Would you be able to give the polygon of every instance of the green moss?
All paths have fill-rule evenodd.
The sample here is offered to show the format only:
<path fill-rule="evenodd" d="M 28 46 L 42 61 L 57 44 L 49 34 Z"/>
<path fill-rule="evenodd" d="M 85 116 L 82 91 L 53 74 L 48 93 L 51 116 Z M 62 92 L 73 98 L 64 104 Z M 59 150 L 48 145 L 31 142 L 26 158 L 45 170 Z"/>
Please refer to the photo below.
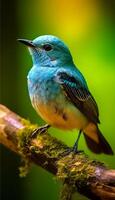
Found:
<path fill-rule="evenodd" d="M 50 136 L 48 133 L 42 134 L 38 134 L 36 140 L 37 138 L 37 146 L 34 146 L 34 144 L 31 144 L 31 133 L 38 127 L 35 125 L 30 125 L 32 124 L 28 121 L 24 119 L 21 121 L 25 128 L 21 130 L 17 133 L 18 139 L 18 146 L 20 154 L 21 154 L 25 161 L 25 163 L 24 165 L 20 167 L 21 176 L 25 176 L 26 173 L 27 175 L 28 169 L 28 164 L 30 164 L 30 162 L 28 159 L 28 157 L 32 156 L 30 155 L 34 153 L 38 154 L 43 153 L 49 160 L 50 158 L 55 159 L 56 157 L 56 160 L 59 156 L 64 150 L 65 145 L 63 145 L 59 142 L 55 138 Z M 43 147 L 44 148 L 40 148 L 39 145 L 40 143 Z M 44 165 L 46 165 L 49 163 L 45 162 Z"/>
<path fill-rule="evenodd" d="M 29 158 L 28 158 L 29 156 L 28 145 L 30 141 L 30 136 L 33 131 L 34 130 L 38 127 L 35 125 L 30 125 L 32 124 L 28 121 L 24 119 L 22 119 L 21 123 L 25 126 L 25 128 L 21 129 L 17 132 L 18 142 L 18 146 L 19 152 L 22 157 L 22 166 L 19 167 L 19 170 L 20 174 L 19 172 L 20 177 L 25 177 L 29 171 L 30 167 L 30 163 L 31 165 Z"/>
<path fill-rule="evenodd" d="M 26 127 L 24 128 L 19 130 L 17 134 L 18 138 L 18 142 L 19 140 L 18 145 L 20 152 L 21 153 L 25 153 L 24 150 L 27 146 L 30 140 L 31 133 L 37 128 L 37 125 L 33 125 L 28 121 L 24 119 L 22 119 L 21 123 Z"/>
<path fill-rule="evenodd" d="M 46 134 L 38 135 L 37 140 L 38 138 L 39 143 L 43 144 L 43 149 L 41 149 L 41 153 L 43 150 L 43 152 L 46 156 L 46 157 L 50 159 L 50 158 L 54 159 L 57 158 L 55 159 L 59 158 L 59 154 L 60 156 L 64 151 L 65 147 L 64 143 L 63 145 L 60 141 L 57 141 L 57 139 L 53 137 L 51 137 L 48 133 Z"/>
<path fill-rule="evenodd" d="M 61 191 L 60 200 L 71 200 L 72 198 L 72 196 L 75 190 L 75 188 L 73 188 L 70 184 L 66 183 L 64 183 Z"/>
<path fill-rule="evenodd" d="M 94 161 L 89 161 L 89 159 L 85 155 L 81 153 L 82 154 L 73 155 L 71 152 L 71 154 L 65 157 L 60 160 L 59 159 L 58 166 L 58 172 L 57 174 L 58 178 L 64 181 L 65 180 L 69 180 L 70 185 L 73 187 L 74 187 L 77 182 L 79 185 L 79 187 L 85 185 L 87 185 L 89 178 L 93 178 L 94 175 L 96 162 L 94 164 Z"/>
<path fill-rule="evenodd" d="M 21 166 L 19 168 L 19 176 L 22 177 L 26 177 L 26 176 L 28 173 L 30 168 L 30 164 L 31 164 L 29 160 L 27 158 L 23 158 L 22 161 L 23 162 Z"/>
<path fill-rule="evenodd" d="M 19 131 L 17 134 L 19 138 L 19 142 L 18 145 L 20 153 L 24 159 L 25 161 L 25 165 L 21 167 L 20 168 L 21 174 L 25 176 L 26 172 L 28 171 L 28 167 L 27 167 L 30 163 L 28 160 L 28 156 L 29 158 L 31 154 L 42 154 L 46 155 L 47 161 L 48 159 L 57 160 L 58 170 L 57 176 L 58 178 L 64 180 L 62 181 L 68 180 L 73 189 L 73 186 L 74 188 L 76 182 L 79 182 L 79 186 L 85 184 L 83 185 L 87 184 L 89 178 L 94 176 L 93 175 L 95 170 L 95 167 L 97 164 L 102 166 L 103 165 L 98 162 L 93 160 L 89 160 L 86 155 L 83 154 L 85 153 L 80 153 L 76 155 L 72 153 L 65 157 L 61 158 L 61 156 L 66 149 L 67 147 L 66 145 L 59 141 L 55 138 L 50 136 L 48 133 L 42 134 L 38 134 L 37 137 L 37 145 L 31 144 L 31 134 L 37 127 L 36 125 L 32 125 L 29 121 L 23 119 L 22 122 L 24 124 L 25 128 Z M 45 165 L 49 164 L 46 162 L 44 162 L 44 166 Z"/>

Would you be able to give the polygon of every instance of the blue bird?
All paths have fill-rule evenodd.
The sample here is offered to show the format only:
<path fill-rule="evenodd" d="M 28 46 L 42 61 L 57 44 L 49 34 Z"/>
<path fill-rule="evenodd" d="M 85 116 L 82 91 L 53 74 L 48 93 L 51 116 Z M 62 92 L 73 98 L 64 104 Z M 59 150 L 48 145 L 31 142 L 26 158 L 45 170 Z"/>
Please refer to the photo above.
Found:
<path fill-rule="evenodd" d="M 92 95 L 89 90 L 86 82 L 83 76 L 79 70 L 75 65 L 68 47 L 58 38 L 54 36 L 50 35 L 44 35 L 38 37 L 32 41 L 24 39 L 17 39 L 21 42 L 28 46 L 33 61 L 33 65 L 27 76 L 29 93 L 32 104 L 36 112 L 49 124 L 39 129 L 44 130 L 51 126 L 66 130 L 79 129 L 79 134 L 72 151 L 77 152 L 78 141 L 80 136 L 81 132 L 83 133 L 88 147 L 95 153 L 113 154 L 112 149 L 98 128 L 99 118 L 99 113 L 96 101 Z M 33 133 L 35 134 L 38 130 Z"/>

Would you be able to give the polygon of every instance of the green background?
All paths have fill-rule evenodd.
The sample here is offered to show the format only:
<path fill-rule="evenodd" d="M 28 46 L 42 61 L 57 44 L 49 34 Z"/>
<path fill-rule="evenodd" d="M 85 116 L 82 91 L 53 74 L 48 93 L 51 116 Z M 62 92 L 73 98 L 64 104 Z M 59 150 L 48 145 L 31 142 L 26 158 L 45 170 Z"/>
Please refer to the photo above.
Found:
<path fill-rule="evenodd" d="M 31 105 L 28 94 L 26 79 L 27 74 L 32 65 L 31 58 L 26 48 L 15 40 L 19 38 L 33 39 L 39 35 L 50 34 L 60 37 L 69 46 L 75 62 L 78 67 L 84 75 L 88 83 L 89 87 L 99 106 L 101 123 L 100 128 L 111 145 L 115 150 L 115 69 L 115 1 L 113 0 L 33 0 L 10 0 L 12 1 L 4 0 L 1 3 L 1 12 L 2 16 L 1 25 L 2 30 L 1 35 L 2 36 L 1 41 L 2 46 L 1 51 L 1 55 L 2 59 L 1 63 L 0 80 L 0 86 L 1 102 L 17 113 L 33 122 L 41 125 L 44 124 L 43 120 L 36 114 Z M 53 200 L 58 200 L 61 183 L 58 181 L 50 174 L 39 167 L 33 166 L 26 178 L 19 178 L 18 173 L 18 167 L 20 164 L 20 159 L 11 152 L 7 150 L 2 146 L 1 149 L 1 173 L 2 199 L 7 200 L 11 198 L 13 199 L 44 200 L 48 199 Z M 80 138 L 79 148 L 84 150 L 90 157 L 97 159 L 105 163 L 112 168 L 115 168 L 115 157 L 104 155 L 98 155 L 91 153 L 87 148 L 83 137 Z M 65 132 L 52 128 L 48 131 L 53 135 L 62 140 L 70 146 L 72 146 L 77 136 L 77 131 L 73 132 Z M 75 199 L 87 199 L 79 195 Z"/>

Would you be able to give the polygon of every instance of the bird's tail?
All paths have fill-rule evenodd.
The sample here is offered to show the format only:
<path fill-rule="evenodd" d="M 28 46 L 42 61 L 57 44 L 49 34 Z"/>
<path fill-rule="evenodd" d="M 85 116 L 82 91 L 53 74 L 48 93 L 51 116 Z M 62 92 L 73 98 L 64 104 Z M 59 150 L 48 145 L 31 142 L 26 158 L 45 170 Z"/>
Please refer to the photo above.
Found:
<path fill-rule="evenodd" d="M 114 154 L 112 149 L 111 147 L 100 131 L 98 127 L 94 124 L 90 123 L 84 130 L 84 135 L 88 148 L 95 153 L 98 154 L 102 153 L 112 155 Z"/>

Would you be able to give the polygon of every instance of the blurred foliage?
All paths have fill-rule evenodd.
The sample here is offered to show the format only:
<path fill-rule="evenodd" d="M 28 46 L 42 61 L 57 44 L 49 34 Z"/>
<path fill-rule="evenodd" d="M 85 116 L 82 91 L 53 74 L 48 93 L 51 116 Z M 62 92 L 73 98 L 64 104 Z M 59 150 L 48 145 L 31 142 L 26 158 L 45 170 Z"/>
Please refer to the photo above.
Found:
<path fill-rule="evenodd" d="M 2 9 L 2 21 L 1 25 L 2 29 L 2 53 L 1 51 L 2 58 L 0 78 L 1 82 L 1 91 L 2 97 L 1 102 L 9 107 L 16 112 L 36 123 L 44 124 L 43 120 L 39 117 L 37 115 L 33 109 L 30 102 L 27 89 L 26 77 L 29 70 L 32 65 L 31 59 L 29 54 L 25 47 L 17 43 L 16 38 L 22 38 L 33 39 L 39 35 L 50 34 L 60 37 L 69 46 L 76 64 L 86 78 L 90 89 L 98 104 L 100 112 L 100 117 L 101 123 L 100 127 L 105 136 L 115 150 L 115 125 L 114 121 L 115 117 L 115 25 L 114 27 L 115 19 L 115 0 L 58 0 L 35 0 L 31 1 L 25 0 L 12 0 L 9 2 L 8 0 L 4 0 L 1 5 Z M 11 198 L 33 200 L 42 199 L 58 200 L 59 190 L 61 184 L 52 177 L 52 175 L 39 168 L 34 166 L 26 179 L 19 179 L 18 177 L 17 168 L 19 164 L 13 153 L 9 153 L 2 147 L 3 166 L 2 164 L 3 186 L 3 199 L 8 200 L 10 195 Z M 90 156 L 100 160 L 113 168 L 115 167 L 115 158 L 110 156 L 102 155 L 97 156 L 89 151 L 86 146 L 82 135 L 79 148 L 84 150 Z M 65 132 L 53 128 L 49 130 L 51 133 L 71 146 L 74 142 L 78 132 Z M 87 199 L 78 195 L 77 199 Z"/>

